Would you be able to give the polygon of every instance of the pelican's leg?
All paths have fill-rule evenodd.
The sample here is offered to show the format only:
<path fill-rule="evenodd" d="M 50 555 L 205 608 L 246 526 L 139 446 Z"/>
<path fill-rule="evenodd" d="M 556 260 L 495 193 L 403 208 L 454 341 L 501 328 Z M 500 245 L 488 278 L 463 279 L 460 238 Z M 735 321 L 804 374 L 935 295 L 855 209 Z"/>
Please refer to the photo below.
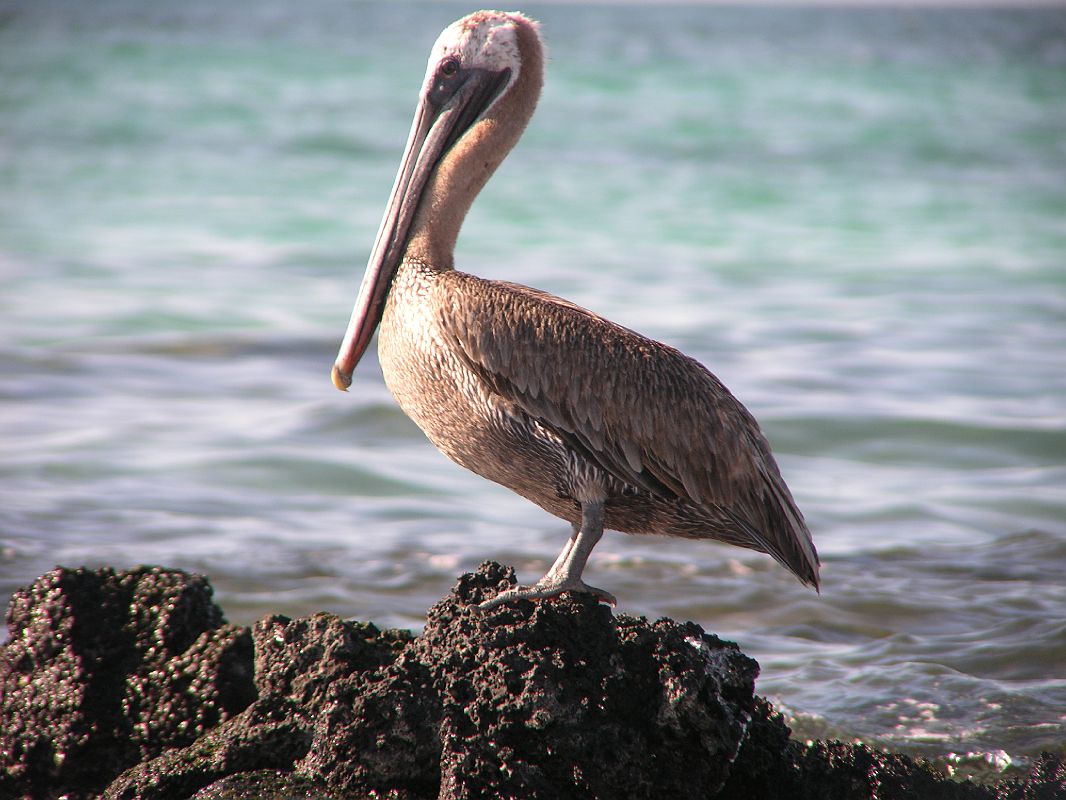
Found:
<path fill-rule="evenodd" d="M 571 536 L 569 538 L 553 564 L 546 573 L 546 576 L 558 573 L 566 562 L 572 550 L 581 529 L 580 524 L 573 524 Z"/>
<path fill-rule="evenodd" d="M 603 502 L 582 504 L 582 525 L 575 530 L 553 565 L 541 580 L 532 586 L 519 586 L 501 593 L 495 597 L 478 605 L 483 610 L 488 610 L 508 602 L 521 599 L 546 599 L 558 596 L 566 591 L 583 592 L 593 595 L 602 601 L 615 605 L 618 601 L 608 592 L 585 584 L 581 576 L 586 563 L 594 547 L 602 536 L 604 521 Z"/>

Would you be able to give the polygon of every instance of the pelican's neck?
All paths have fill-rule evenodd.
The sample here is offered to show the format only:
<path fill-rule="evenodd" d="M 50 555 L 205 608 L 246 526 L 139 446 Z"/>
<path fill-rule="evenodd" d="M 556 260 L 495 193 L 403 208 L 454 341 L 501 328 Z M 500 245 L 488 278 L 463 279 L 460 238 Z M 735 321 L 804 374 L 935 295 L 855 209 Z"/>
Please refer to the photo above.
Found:
<path fill-rule="evenodd" d="M 534 24 L 524 20 L 516 29 L 522 65 L 518 77 L 479 120 L 460 138 L 439 163 L 430 178 L 413 221 L 406 251 L 406 258 L 419 261 L 438 269 L 451 269 L 454 265 L 454 251 L 459 231 L 473 201 L 496 169 L 519 139 L 534 111 L 543 81 L 543 50 Z"/>

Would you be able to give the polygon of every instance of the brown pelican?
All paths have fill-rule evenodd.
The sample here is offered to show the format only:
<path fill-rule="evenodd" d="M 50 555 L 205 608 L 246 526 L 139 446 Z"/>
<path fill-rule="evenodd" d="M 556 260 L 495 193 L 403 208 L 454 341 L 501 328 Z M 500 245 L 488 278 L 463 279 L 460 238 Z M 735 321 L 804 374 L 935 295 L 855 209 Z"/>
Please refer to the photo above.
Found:
<path fill-rule="evenodd" d="M 613 596 L 582 581 L 583 567 L 604 529 L 717 540 L 768 553 L 805 583 L 818 588 L 818 557 L 808 530 L 755 419 L 707 369 L 679 351 L 613 323 L 573 303 L 522 285 L 482 279 L 453 269 L 453 251 L 462 222 L 476 195 L 518 140 L 534 110 L 542 85 L 544 55 L 536 23 L 520 14 L 481 10 L 446 27 L 433 47 L 406 149 L 332 375 L 336 388 L 347 390 L 355 367 L 379 325 L 379 356 L 385 382 L 401 407 L 443 453 L 463 467 L 515 491 L 573 526 L 573 533 L 550 569 L 536 585 L 512 589 L 483 604 L 486 608 L 519 598 L 550 598 L 566 591 L 587 592 L 614 604 Z"/>

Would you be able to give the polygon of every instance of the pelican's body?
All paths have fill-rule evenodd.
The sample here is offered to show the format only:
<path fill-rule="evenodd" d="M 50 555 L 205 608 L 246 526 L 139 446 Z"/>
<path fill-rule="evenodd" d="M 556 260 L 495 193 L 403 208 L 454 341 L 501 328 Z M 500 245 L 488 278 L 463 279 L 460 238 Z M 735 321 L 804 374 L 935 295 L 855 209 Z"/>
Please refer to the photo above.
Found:
<path fill-rule="evenodd" d="M 818 559 L 808 531 L 755 420 L 712 374 L 691 358 L 552 295 L 515 284 L 485 280 L 454 270 L 451 256 L 460 225 L 474 197 L 520 135 L 535 106 L 542 80 L 542 50 L 535 25 L 521 15 L 478 11 L 447 28 L 435 45 L 407 150 L 334 372 L 334 382 L 342 389 L 380 320 L 379 355 L 385 381 L 401 406 L 442 452 L 460 465 L 509 488 L 572 524 L 574 533 L 550 571 L 536 585 L 503 592 L 486 607 L 518 598 L 546 598 L 568 590 L 587 591 L 613 602 L 611 595 L 582 582 L 583 565 L 604 529 L 714 539 L 769 553 L 807 584 L 818 585 Z"/>

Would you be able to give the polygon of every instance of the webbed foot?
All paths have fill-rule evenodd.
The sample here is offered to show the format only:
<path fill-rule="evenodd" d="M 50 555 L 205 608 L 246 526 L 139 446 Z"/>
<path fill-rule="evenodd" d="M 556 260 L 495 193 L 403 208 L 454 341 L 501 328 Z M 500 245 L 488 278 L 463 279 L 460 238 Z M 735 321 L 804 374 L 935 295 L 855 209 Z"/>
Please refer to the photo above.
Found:
<path fill-rule="evenodd" d="M 489 610 L 513 601 L 525 599 L 534 600 L 544 600 L 557 597 L 567 591 L 591 594 L 599 600 L 613 606 L 617 606 L 617 600 L 612 594 L 604 590 L 590 586 L 579 579 L 568 581 L 550 581 L 543 579 L 533 586 L 519 586 L 503 591 L 495 597 L 479 604 L 478 608 L 483 611 Z"/>

